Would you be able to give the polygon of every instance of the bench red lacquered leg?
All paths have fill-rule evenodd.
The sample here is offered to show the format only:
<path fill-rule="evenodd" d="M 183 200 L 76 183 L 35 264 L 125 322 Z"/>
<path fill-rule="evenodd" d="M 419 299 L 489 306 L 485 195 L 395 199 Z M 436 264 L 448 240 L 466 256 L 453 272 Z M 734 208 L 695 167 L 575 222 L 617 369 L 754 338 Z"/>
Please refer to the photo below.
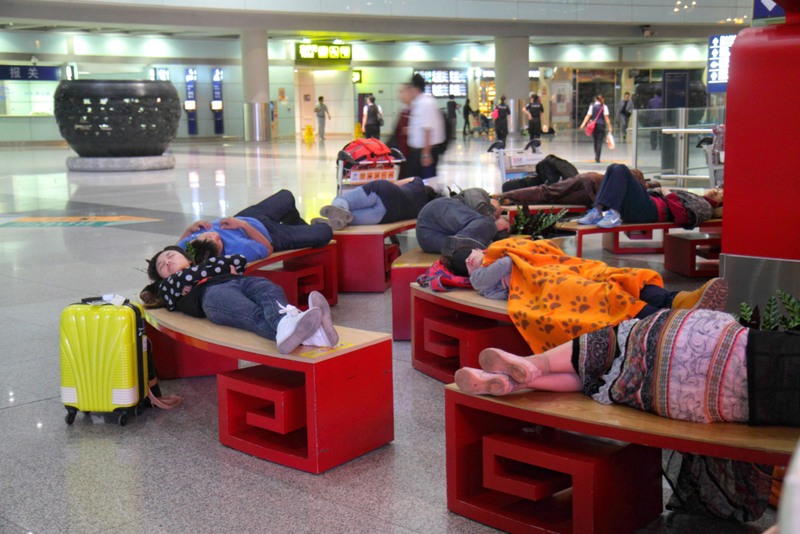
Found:
<path fill-rule="evenodd" d="M 415 282 L 418 277 L 426 272 L 429 266 L 406 266 L 398 267 L 394 266 L 391 271 L 392 283 L 392 335 L 394 340 L 411 340 L 411 307 L 410 284 Z"/>
<path fill-rule="evenodd" d="M 338 245 L 338 289 L 345 292 L 384 292 L 391 286 L 391 263 L 399 254 L 399 247 L 395 245 L 384 245 L 385 236 L 378 234 L 337 234 L 336 238 Z"/>
<path fill-rule="evenodd" d="M 320 473 L 391 442 L 394 438 L 391 342 L 387 340 L 317 363 L 274 359 L 276 367 L 262 365 L 221 374 L 218 378 L 219 440 L 225 445 L 260 458 L 312 473 Z"/>
<path fill-rule="evenodd" d="M 446 390 L 446 417 L 448 509 L 477 521 L 509 532 L 606 533 L 622 534 L 632 532 L 659 516 L 662 510 L 660 471 L 661 449 L 596 438 L 532 424 L 525 420 L 525 410 L 519 410 L 520 420 L 509 414 L 509 410 L 486 398 L 473 397 Z"/>

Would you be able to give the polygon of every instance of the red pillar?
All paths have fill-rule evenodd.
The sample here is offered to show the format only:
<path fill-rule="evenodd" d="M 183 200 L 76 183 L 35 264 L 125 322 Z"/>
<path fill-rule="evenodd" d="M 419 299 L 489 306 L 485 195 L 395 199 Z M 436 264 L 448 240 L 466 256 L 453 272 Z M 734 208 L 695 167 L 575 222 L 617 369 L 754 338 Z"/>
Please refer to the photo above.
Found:
<path fill-rule="evenodd" d="M 726 255 L 736 255 L 784 260 L 800 260 L 800 0 L 776 0 L 786 13 L 786 24 L 744 29 L 738 34 L 731 51 L 727 101 L 725 183 L 722 253 Z"/>

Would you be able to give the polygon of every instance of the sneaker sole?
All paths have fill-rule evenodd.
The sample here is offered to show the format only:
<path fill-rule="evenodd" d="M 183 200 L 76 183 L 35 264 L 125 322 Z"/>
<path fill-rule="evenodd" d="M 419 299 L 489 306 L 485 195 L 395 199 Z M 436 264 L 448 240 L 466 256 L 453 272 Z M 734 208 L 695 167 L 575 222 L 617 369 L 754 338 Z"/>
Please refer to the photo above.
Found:
<path fill-rule="evenodd" d="M 320 210 L 320 215 L 327 218 L 332 219 L 339 219 L 344 221 L 348 224 L 353 221 L 353 217 L 352 213 L 336 206 L 329 205 L 323 206 Z"/>
<path fill-rule="evenodd" d="M 621 221 L 611 224 L 600 224 L 600 222 L 596 223 L 597 228 L 605 228 L 603 229 L 613 228 L 621 225 L 623 221 Z"/>
<path fill-rule="evenodd" d="M 509 375 L 518 383 L 529 383 L 532 379 L 534 372 L 535 366 L 528 367 L 524 361 L 520 362 L 518 357 L 497 349 L 490 348 L 482 350 L 479 356 L 479 362 L 482 369 L 491 373 L 503 373 Z"/>
<path fill-rule="evenodd" d="M 723 278 L 716 278 L 711 281 L 703 292 L 697 303 L 692 309 L 705 309 L 717 311 L 723 311 L 727 302 L 728 290 L 728 286 L 727 281 Z"/>
<path fill-rule="evenodd" d="M 311 219 L 311 224 L 326 224 L 332 228 L 332 230 L 337 231 L 344 228 L 348 225 L 344 220 L 340 219 L 316 218 Z"/>
<path fill-rule="evenodd" d="M 283 354 L 287 354 L 291 352 L 305 340 L 315 333 L 319 327 L 322 319 L 322 311 L 316 308 L 310 308 L 300 320 L 295 324 L 294 331 L 281 342 L 277 344 L 278 351 Z"/>
<path fill-rule="evenodd" d="M 330 310 L 330 307 L 325 297 L 319 291 L 312 291 L 309 295 L 309 306 L 318 308 L 322 313 L 320 326 L 321 326 L 328 340 L 329 344 L 328 346 L 335 346 L 339 341 L 339 336 L 332 322 Z"/>

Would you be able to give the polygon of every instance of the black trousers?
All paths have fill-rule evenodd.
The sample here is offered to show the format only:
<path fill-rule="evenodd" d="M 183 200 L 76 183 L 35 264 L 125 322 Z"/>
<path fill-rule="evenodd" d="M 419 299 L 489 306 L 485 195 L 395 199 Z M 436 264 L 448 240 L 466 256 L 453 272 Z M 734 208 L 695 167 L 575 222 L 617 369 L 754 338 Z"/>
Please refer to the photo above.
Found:
<path fill-rule="evenodd" d="M 596 122 L 592 135 L 594 143 L 595 160 L 599 162 L 601 156 L 602 148 L 606 138 L 607 128 L 607 124 L 597 124 Z"/>
<path fill-rule="evenodd" d="M 367 124 L 365 127 L 364 137 L 369 138 L 380 139 L 380 126 L 376 123 L 374 124 Z"/>

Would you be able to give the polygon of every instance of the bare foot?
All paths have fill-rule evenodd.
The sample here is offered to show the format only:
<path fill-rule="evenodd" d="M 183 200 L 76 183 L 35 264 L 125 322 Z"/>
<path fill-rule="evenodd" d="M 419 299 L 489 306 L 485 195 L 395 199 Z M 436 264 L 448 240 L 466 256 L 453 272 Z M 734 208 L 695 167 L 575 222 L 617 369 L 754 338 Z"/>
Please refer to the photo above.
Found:
<path fill-rule="evenodd" d="M 549 373 L 549 363 L 545 357 L 539 357 L 543 362 L 530 360 L 507 352 L 496 348 L 487 348 L 482 351 L 479 356 L 479 362 L 483 370 L 493 373 L 503 373 L 509 376 L 519 383 L 526 384 L 537 378 L 543 374 Z"/>
<path fill-rule="evenodd" d="M 521 388 L 521 386 L 509 376 L 505 374 L 488 373 L 482 370 L 465 367 L 456 371 L 455 376 L 455 381 L 461 391 L 475 395 L 481 395 L 490 394 L 496 396 L 501 396 Z"/>

